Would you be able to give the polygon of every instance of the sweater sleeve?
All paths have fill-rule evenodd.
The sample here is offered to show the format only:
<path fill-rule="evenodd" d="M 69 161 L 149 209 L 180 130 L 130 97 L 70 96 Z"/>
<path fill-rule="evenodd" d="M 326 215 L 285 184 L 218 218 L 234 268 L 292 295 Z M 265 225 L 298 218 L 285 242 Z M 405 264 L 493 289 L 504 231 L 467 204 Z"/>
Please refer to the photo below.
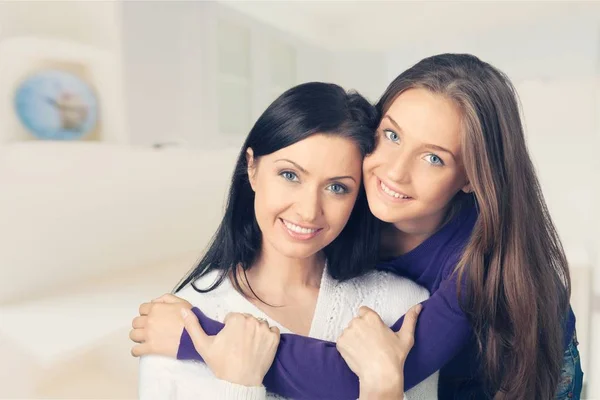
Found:
<path fill-rule="evenodd" d="M 163 356 L 148 355 L 141 358 L 139 369 L 139 400 L 162 400 L 166 399 L 179 400 L 205 399 L 207 398 L 219 400 L 266 400 L 266 390 L 265 386 L 249 387 L 217 379 L 205 364 L 174 360 Z"/>
<path fill-rule="evenodd" d="M 359 392 L 358 378 L 348 367 L 333 343 L 291 334 L 282 334 L 278 351 L 274 363 L 265 377 L 264 383 L 268 390 L 286 397 L 302 398 L 357 399 Z M 456 280 L 449 277 L 430 298 L 424 301 L 415 332 L 415 345 L 409 354 L 405 364 L 405 391 L 410 389 L 440 369 L 459 353 L 468 341 L 471 334 L 470 322 L 462 311 L 458 302 Z M 189 335 L 184 330 L 177 358 L 202 360 L 194 348 Z M 218 333 L 223 325 L 209 319 L 195 307 L 194 311 L 209 336 Z M 391 328 L 396 331 L 402 326 L 403 316 Z M 316 386 L 314 382 L 325 382 Z"/>
<path fill-rule="evenodd" d="M 185 386 L 185 396 L 179 396 L 177 397 L 183 400 L 192 399 L 206 399 L 206 398 L 218 400 L 266 400 L 266 390 L 265 386 L 249 387 L 232 383 L 224 380 L 215 379 L 210 382 L 210 386 L 202 385 L 197 385 L 192 378 Z"/>

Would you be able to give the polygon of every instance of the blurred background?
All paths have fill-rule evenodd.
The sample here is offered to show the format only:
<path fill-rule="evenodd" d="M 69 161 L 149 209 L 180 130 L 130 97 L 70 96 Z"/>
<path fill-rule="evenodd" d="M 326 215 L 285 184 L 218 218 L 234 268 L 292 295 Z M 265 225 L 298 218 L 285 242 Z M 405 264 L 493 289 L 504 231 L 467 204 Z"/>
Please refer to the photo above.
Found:
<path fill-rule="evenodd" d="M 573 283 L 572 303 L 575 310 L 587 399 L 600 399 L 600 177 L 600 2 L 501 1 L 497 2 L 258 1 L 0 1 L 0 320 L 0 398 L 136 398 L 137 361 L 129 355 L 128 328 L 139 304 L 171 290 L 200 254 L 219 221 L 224 195 L 237 151 L 253 122 L 273 99 L 290 86 L 307 81 L 330 81 L 361 92 L 374 102 L 393 78 L 422 58 L 441 52 L 470 52 L 505 71 L 513 81 L 521 98 L 528 141 L 550 210 L 567 251 Z"/>

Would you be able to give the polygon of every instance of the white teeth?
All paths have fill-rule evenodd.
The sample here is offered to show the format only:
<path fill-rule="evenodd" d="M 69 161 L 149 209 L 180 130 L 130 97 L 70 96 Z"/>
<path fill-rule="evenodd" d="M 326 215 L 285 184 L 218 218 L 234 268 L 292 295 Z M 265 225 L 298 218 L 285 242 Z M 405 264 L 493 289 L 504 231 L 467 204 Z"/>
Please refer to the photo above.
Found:
<path fill-rule="evenodd" d="M 283 220 L 284 223 L 287 228 L 292 231 L 297 233 L 304 234 L 308 234 L 313 233 L 317 231 L 317 229 L 313 229 L 303 228 L 294 224 L 291 223 L 285 220 Z"/>
<path fill-rule="evenodd" d="M 381 187 L 385 193 L 393 197 L 397 198 L 408 199 L 409 197 L 410 196 L 403 195 L 396 192 L 391 189 L 384 184 L 383 181 L 379 181 L 381 182 Z"/>

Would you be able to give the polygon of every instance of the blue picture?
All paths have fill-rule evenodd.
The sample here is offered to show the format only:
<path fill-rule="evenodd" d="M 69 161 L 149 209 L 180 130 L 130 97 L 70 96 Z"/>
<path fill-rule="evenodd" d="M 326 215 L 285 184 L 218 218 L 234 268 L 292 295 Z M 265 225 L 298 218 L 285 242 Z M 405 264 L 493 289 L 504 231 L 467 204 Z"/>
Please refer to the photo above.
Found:
<path fill-rule="evenodd" d="M 28 77 L 18 87 L 15 94 L 15 106 L 19 119 L 28 130 L 36 137 L 43 140 L 74 140 L 82 138 L 94 130 L 98 123 L 98 103 L 96 95 L 89 84 L 74 74 L 59 70 L 44 70 Z"/>

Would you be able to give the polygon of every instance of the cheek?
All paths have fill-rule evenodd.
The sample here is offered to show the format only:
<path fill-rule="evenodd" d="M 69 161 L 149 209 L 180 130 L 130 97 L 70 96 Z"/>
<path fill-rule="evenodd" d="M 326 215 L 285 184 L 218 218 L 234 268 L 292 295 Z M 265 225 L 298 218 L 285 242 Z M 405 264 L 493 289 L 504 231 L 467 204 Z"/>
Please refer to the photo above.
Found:
<path fill-rule="evenodd" d="M 387 159 L 388 161 L 393 155 L 393 150 L 398 149 L 386 139 L 380 137 L 378 133 L 376 137 L 376 142 L 375 146 L 373 150 L 369 155 L 365 157 L 363 166 L 364 165 L 368 168 L 372 168 L 381 164 L 385 164 Z"/>
<path fill-rule="evenodd" d="M 362 166 L 362 170 L 363 176 L 365 176 L 369 173 L 372 168 L 373 167 L 375 154 L 374 153 L 364 158 Z"/>
<path fill-rule="evenodd" d="M 289 201 L 290 195 L 283 190 L 282 185 L 270 185 L 258 187 L 255 193 L 255 202 L 254 207 L 257 221 L 262 230 L 273 224 L 284 209 L 289 206 Z"/>
<path fill-rule="evenodd" d="M 342 199 L 333 199 L 329 201 L 325 209 L 325 214 L 331 233 L 335 233 L 336 236 L 341 232 L 349 219 L 355 203 L 356 198 L 356 194 L 352 193 L 352 195 L 349 195 Z"/>
<path fill-rule="evenodd" d="M 421 200 L 432 203 L 446 203 L 456 194 L 459 189 L 456 173 L 445 173 L 441 171 L 434 171 L 435 173 L 431 173 L 425 169 L 418 172 L 413 178 L 413 183 Z"/>
<path fill-rule="evenodd" d="M 389 154 L 389 149 L 385 149 L 384 146 L 378 146 L 373 153 L 364 158 L 363 165 L 363 173 L 366 177 L 371 171 L 372 173 L 374 168 L 386 165 L 386 160 L 392 159 L 393 154 Z"/>

